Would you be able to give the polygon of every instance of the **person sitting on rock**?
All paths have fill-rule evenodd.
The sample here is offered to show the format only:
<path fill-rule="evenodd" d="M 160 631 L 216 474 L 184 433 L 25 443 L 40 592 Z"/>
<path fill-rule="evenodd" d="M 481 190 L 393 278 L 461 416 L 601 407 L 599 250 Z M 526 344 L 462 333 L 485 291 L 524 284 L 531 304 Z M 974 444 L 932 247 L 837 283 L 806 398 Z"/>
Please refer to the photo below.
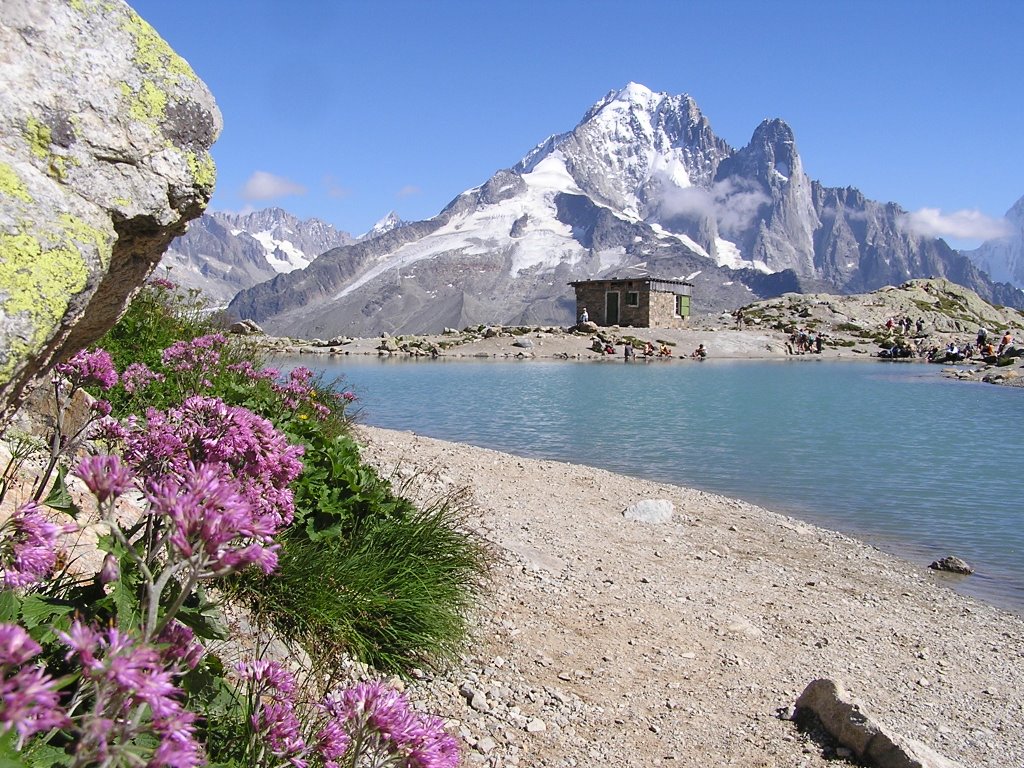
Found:
<path fill-rule="evenodd" d="M 644 357 L 652 357 L 655 353 L 655 349 L 653 344 L 649 341 L 647 341 L 644 346 L 643 353 Z"/>
<path fill-rule="evenodd" d="M 662 343 L 660 346 L 659 352 L 659 356 L 664 357 L 670 357 L 672 354 L 670 349 L 667 344 Z"/>
<path fill-rule="evenodd" d="M 1007 329 L 1000 341 L 996 354 L 997 356 L 1001 356 L 1013 342 L 1013 337 L 1009 329 Z"/>
<path fill-rule="evenodd" d="M 697 349 L 695 349 L 691 355 L 691 359 L 704 360 L 707 356 L 707 351 L 704 344 L 700 343 Z"/>

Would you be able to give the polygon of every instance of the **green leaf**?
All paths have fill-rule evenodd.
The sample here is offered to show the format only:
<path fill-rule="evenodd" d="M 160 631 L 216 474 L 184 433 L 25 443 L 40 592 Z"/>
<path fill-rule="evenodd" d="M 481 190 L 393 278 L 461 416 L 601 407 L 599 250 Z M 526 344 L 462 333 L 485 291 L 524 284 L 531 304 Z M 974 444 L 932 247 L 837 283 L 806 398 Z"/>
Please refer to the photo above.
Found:
<path fill-rule="evenodd" d="M 5 622 L 13 622 L 17 620 L 20 614 L 21 603 L 19 599 L 13 591 L 4 590 L 0 592 L 0 621 Z"/>
<path fill-rule="evenodd" d="M 61 465 L 57 470 L 57 475 L 47 497 L 44 501 L 45 505 L 53 509 L 65 512 L 76 518 L 81 511 L 74 502 L 68 489 L 66 483 L 67 468 Z"/>
<path fill-rule="evenodd" d="M 228 637 L 228 631 L 223 619 L 223 615 L 218 605 L 208 600 L 204 591 L 198 589 L 196 593 L 200 601 L 197 606 L 182 606 L 175 617 L 178 621 L 192 629 L 199 638 L 208 640 L 212 639 L 223 640 Z"/>
<path fill-rule="evenodd" d="M 119 578 L 110 584 L 109 596 L 117 616 L 117 621 L 119 628 L 127 630 L 137 625 L 141 615 L 137 587 L 140 581 L 139 575 L 129 568 L 123 559 Z"/>
<path fill-rule="evenodd" d="M 71 756 L 67 754 L 62 750 L 47 744 L 37 743 L 28 748 L 23 757 L 32 768 L 55 768 L 68 765 L 71 760 Z"/>
<path fill-rule="evenodd" d="M 26 596 L 22 603 L 21 610 L 22 620 L 25 627 L 30 629 L 50 621 L 55 617 L 66 615 L 72 612 L 73 606 L 55 603 L 37 594 L 33 593 Z"/>
<path fill-rule="evenodd" d="M 23 768 L 29 765 L 21 754 L 16 751 L 15 746 L 16 733 L 13 729 L 9 729 L 6 733 L 0 734 L 0 768 Z"/>

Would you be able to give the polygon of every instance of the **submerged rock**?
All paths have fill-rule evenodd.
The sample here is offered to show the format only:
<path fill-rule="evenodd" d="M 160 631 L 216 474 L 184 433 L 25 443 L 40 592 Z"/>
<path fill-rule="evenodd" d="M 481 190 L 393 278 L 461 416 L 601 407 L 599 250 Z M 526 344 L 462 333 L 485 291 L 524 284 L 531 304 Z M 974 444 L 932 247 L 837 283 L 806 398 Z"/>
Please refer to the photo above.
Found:
<path fill-rule="evenodd" d="M 974 574 L 974 568 L 960 558 L 951 555 L 933 562 L 928 566 L 932 569 L 967 575 Z"/>

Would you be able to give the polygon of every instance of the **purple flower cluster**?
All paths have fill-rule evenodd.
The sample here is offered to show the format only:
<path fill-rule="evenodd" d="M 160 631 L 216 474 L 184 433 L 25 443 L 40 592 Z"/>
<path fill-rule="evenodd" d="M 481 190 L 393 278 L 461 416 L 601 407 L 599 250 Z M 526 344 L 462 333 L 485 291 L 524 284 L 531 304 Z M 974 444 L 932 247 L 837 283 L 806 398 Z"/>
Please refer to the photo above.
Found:
<path fill-rule="evenodd" d="M 315 386 L 314 375 L 311 369 L 300 366 L 290 371 L 286 382 L 282 384 L 275 384 L 272 389 L 282 396 L 285 407 L 294 410 L 298 410 L 304 406 L 308 407 L 318 418 L 323 419 L 331 414 L 331 408 L 325 403 L 318 401 L 318 392 Z M 333 400 L 337 400 L 337 395 L 329 391 L 323 391 L 320 396 L 326 396 Z"/>
<path fill-rule="evenodd" d="M 215 333 L 195 338 L 189 341 L 177 341 L 162 352 L 162 361 L 171 371 L 188 374 L 196 378 L 205 387 L 212 387 L 209 376 L 220 364 L 221 350 L 227 343 L 227 339 L 223 334 Z"/>
<path fill-rule="evenodd" d="M 257 517 L 272 520 L 277 527 L 290 523 L 294 513 L 293 495 L 288 486 L 302 470 L 302 447 L 291 445 L 283 433 L 277 431 L 269 421 L 241 407 L 229 406 L 219 399 L 193 395 L 179 407 L 162 412 L 150 408 L 145 424 L 134 423 L 125 447 L 125 460 L 139 474 L 161 481 L 169 474 L 184 481 L 187 472 L 194 475 L 196 467 L 207 465 L 235 483 Z"/>
<path fill-rule="evenodd" d="M 51 678 L 38 666 L 24 666 L 41 652 L 40 646 L 32 640 L 24 629 L 16 625 L 0 624 L 0 733 L 4 733 L 12 727 L 17 731 L 20 743 L 33 734 L 68 724 L 68 718 L 58 703 L 58 696 Z"/>
<path fill-rule="evenodd" d="M 134 487 L 134 475 L 130 469 L 123 464 L 117 455 L 98 455 L 84 458 L 75 469 L 74 473 L 82 479 L 87 487 L 101 503 L 109 498 L 116 498 Z"/>
<path fill-rule="evenodd" d="M 175 290 L 178 286 L 168 278 L 156 277 L 150 279 L 148 284 L 153 287 L 168 290 Z"/>
<path fill-rule="evenodd" d="M 275 515 L 257 514 L 250 501 L 240 494 L 237 486 L 215 465 L 203 464 L 197 467 L 190 465 L 179 473 L 165 475 L 162 479 L 151 481 L 146 490 L 151 512 L 165 520 L 169 545 L 181 558 L 191 560 L 199 579 L 224 575 L 255 563 L 267 574 L 277 566 L 277 547 L 272 539 L 279 529 L 280 520 Z"/>
<path fill-rule="evenodd" d="M 34 501 L 30 501 L 18 508 L 11 517 L 0 527 L 0 581 L 5 589 L 24 587 L 37 583 L 50 574 L 56 561 L 58 539 L 64 528 L 45 519 L 43 507 Z"/>
<path fill-rule="evenodd" d="M 188 627 L 176 621 L 171 621 L 161 632 L 156 641 L 161 648 L 161 656 L 166 664 L 185 667 L 192 671 L 197 667 L 204 654 L 204 647 L 195 640 L 194 632 Z"/>
<path fill-rule="evenodd" d="M 458 765 L 458 748 L 456 740 L 445 731 L 441 720 L 435 717 L 421 715 L 411 710 L 401 694 L 379 682 L 365 682 L 329 696 L 322 703 L 329 720 L 318 735 L 318 744 L 327 768 L 337 768 L 364 764 L 377 765 L 383 756 L 399 757 L 395 764 L 411 768 L 453 768 Z M 359 754 L 350 754 L 350 749 L 358 749 Z"/>
<path fill-rule="evenodd" d="M 89 384 L 98 384 L 103 390 L 108 390 L 118 382 L 118 375 L 114 367 L 111 356 L 107 351 L 101 349 L 91 353 L 82 349 L 66 362 L 58 364 L 55 368 L 56 372 L 70 381 L 74 389 Z"/>
<path fill-rule="evenodd" d="M 274 368 L 266 368 L 258 369 L 249 360 L 245 360 L 238 363 L 232 364 L 227 366 L 227 370 L 241 375 L 254 382 L 261 381 L 274 381 L 279 375 L 279 371 Z"/>
<path fill-rule="evenodd" d="M 301 727 L 294 710 L 293 696 L 296 688 L 294 677 L 278 663 L 262 660 L 237 664 L 236 670 L 240 678 L 247 683 L 251 709 L 250 724 L 274 756 L 287 761 L 296 768 L 305 768 L 307 763 L 305 756 L 310 752 L 301 734 Z"/>
<path fill-rule="evenodd" d="M 151 383 L 165 380 L 164 374 L 156 373 L 151 370 L 143 363 L 137 362 L 128 365 L 121 376 L 122 387 L 130 394 L 134 394 L 143 390 L 148 387 Z"/>
<path fill-rule="evenodd" d="M 181 694 L 161 652 L 155 647 L 139 642 L 114 627 L 101 632 L 76 619 L 67 633 L 57 633 L 68 646 L 67 660 L 76 659 L 81 666 L 83 679 L 89 684 L 82 688 L 94 696 L 92 712 L 80 732 L 76 747 L 76 762 L 83 764 L 101 764 L 120 749 L 125 748 L 139 735 L 152 734 L 160 741 L 147 765 L 186 768 L 203 764 L 205 760 L 203 749 L 194 737 L 194 714 L 183 708 L 179 700 Z"/>

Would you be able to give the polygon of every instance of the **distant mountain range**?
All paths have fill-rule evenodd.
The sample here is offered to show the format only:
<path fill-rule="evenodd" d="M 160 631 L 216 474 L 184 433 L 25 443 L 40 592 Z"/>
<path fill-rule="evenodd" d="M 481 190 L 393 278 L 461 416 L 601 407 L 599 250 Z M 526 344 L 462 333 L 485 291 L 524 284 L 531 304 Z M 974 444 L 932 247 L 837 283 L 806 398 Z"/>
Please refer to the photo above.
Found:
<path fill-rule="evenodd" d="M 206 214 L 191 223 L 186 234 L 174 240 L 160 262 L 168 277 L 182 287 L 200 290 L 216 305 L 225 306 L 238 291 L 268 280 L 278 275 L 306 267 L 321 253 L 356 242 L 356 238 L 318 219 L 301 220 L 279 208 L 270 208 L 244 214 L 214 212 Z"/>
<path fill-rule="evenodd" d="M 870 201 L 854 188 L 830 188 L 806 177 L 791 128 L 780 120 L 766 120 L 756 128 L 749 145 L 736 150 L 714 134 L 709 122 L 689 96 L 658 93 L 631 83 L 595 104 L 572 131 L 548 138 L 509 169 L 498 171 L 485 184 L 460 194 L 433 219 L 406 223 L 390 215 L 362 238 L 329 248 L 308 265 L 239 291 L 228 308 L 232 314 L 256 320 L 273 332 L 305 337 L 423 332 L 480 324 L 569 324 L 575 307 L 568 281 L 598 277 L 652 275 L 695 282 L 693 305 L 696 312 L 716 311 L 787 292 L 860 293 L 916 277 L 947 277 L 997 304 L 1024 307 L 1024 292 L 1006 283 L 994 283 L 977 264 L 939 239 L 918 236 L 904 227 L 905 211 L 896 204 Z"/>

